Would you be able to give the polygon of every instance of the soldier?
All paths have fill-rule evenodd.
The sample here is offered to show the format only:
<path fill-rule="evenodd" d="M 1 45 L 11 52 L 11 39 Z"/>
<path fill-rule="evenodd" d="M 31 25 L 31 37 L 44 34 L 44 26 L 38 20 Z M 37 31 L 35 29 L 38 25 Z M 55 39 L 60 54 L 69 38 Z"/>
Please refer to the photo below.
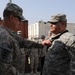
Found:
<path fill-rule="evenodd" d="M 31 48 L 30 51 L 30 62 L 31 74 L 36 73 L 37 75 L 38 71 L 37 72 L 38 67 L 39 57 L 38 53 L 39 49 L 37 48 Z M 35 37 L 34 40 L 35 42 L 39 42 L 38 41 Z"/>
<path fill-rule="evenodd" d="M 41 71 L 40 75 L 42 75 L 42 72 L 44 61 L 47 49 L 47 48 L 46 44 L 42 49 L 38 50 L 40 51 L 40 59 L 41 67 Z M 45 35 L 41 35 L 41 42 L 45 40 Z"/>
<path fill-rule="evenodd" d="M 74 35 L 68 32 L 70 31 L 66 30 L 67 22 L 66 15 L 64 14 L 58 13 L 60 14 L 53 15 L 50 20 L 49 23 L 50 21 L 50 30 L 52 34 L 51 38 L 50 39 L 46 41 L 46 40 L 41 43 L 44 45 L 46 43 L 50 45 L 51 45 L 48 49 L 48 51 L 45 58 L 45 61 L 43 69 L 43 74 L 41 75 L 75 75 L 75 66 L 74 68 L 75 64 L 75 36 L 72 36 Z"/>
<path fill-rule="evenodd" d="M 3 23 L 0 27 L 0 75 L 21 75 L 21 72 L 20 71 L 22 67 L 20 68 L 21 63 L 22 65 L 21 58 L 21 53 L 20 48 L 24 48 L 39 47 L 37 46 L 41 47 L 41 45 L 39 44 L 28 40 L 14 34 L 13 31 L 13 26 L 15 28 L 16 27 L 17 29 L 20 24 L 22 20 L 25 20 L 22 14 L 23 14 L 23 12 L 22 8 L 21 8 L 17 5 L 13 3 L 8 3 L 6 6 L 6 7 L 3 12 L 3 18 L 4 16 Z"/>

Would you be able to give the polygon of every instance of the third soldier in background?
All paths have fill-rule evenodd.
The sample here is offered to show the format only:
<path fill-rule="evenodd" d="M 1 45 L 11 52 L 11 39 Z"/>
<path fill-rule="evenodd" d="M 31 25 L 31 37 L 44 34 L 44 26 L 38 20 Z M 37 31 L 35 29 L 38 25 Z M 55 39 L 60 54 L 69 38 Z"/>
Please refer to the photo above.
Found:
<path fill-rule="evenodd" d="M 30 62 L 31 74 L 33 75 L 35 72 L 37 75 L 38 71 L 37 72 L 38 68 L 39 57 L 38 53 L 39 49 L 37 48 L 30 48 Z M 34 40 L 37 44 L 38 40 L 35 38 L 34 39 Z"/>
<path fill-rule="evenodd" d="M 47 46 L 45 44 L 44 47 L 41 49 L 39 49 L 40 61 L 41 64 L 40 68 L 41 66 L 41 71 L 40 75 L 42 75 L 43 66 L 46 53 L 47 49 Z M 41 35 L 41 42 L 45 40 L 45 35 Z"/>

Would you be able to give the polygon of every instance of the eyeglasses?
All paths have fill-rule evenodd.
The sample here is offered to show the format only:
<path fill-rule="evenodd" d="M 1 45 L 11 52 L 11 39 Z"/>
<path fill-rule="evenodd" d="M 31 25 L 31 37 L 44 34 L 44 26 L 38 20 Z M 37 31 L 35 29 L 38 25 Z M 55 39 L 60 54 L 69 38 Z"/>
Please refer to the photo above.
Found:
<path fill-rule="evenodd" d="M 17 18 L 18 18 L 18 19 L 21 23 L 21 18 L 18 16 L 13 16 Z"/>
<path fill-rule="evenodd" d="M 57 24 L 59 22 L 49 22 L 52 24 Z"/>

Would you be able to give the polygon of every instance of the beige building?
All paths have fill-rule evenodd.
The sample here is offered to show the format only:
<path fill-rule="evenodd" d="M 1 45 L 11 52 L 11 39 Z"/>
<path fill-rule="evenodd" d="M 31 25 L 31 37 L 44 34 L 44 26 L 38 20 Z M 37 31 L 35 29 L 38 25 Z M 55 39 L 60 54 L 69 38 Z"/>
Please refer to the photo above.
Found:
<path fill-rule="evenodd" d="M 31 39 L 36 37 L 37 39 L 39 37 L 40 39 L 41 35 L 43 35 L 47 36 L 48 32 L 50 29 L 49 23 L 47 22 L 41 21 L 39 21 L 35 23 L 28 26 L 28 38 Z"/>
<path fill-rule="evenodd" d="M 75 23 L 67 23 L 67 29 L 72 33 L 75 35 Z"/>

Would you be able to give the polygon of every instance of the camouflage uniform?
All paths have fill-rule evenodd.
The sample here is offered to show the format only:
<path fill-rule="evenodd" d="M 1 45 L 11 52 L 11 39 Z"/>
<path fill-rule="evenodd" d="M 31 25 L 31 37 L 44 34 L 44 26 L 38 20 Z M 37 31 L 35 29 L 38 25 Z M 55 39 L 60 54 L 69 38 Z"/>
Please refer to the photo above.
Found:
<path fill-rule="evenodd" d="M 0 75 L 20 75 L 20 71 L 21 69 L 20 65 L 22 64 L 21 59 L 21 52 L 20 48 L 25 48 L 23 47 L 27 48 L 36 47 L 37 46 L 38 48 L 38 43 L 33 42 L 22 38 L 14 34 L 9 30 L 3 26 L 0 26 Z M 40 45 L 39 45 L 40 47 L 42 46 Z"/>
<path fill-rule="evenodd" d="M 25 74 L 25 66 L 26 56 L 26 52 L 25 48 L 21 48 L 20 51 L 21 49 L 21 59 L 20 72 L 23 74 Z"/>
<path fill-rule="evenodd" d="M 11 31 L 14 31 L 15 29 L 17 30 L 19 25 L 20 25 L 22 21 L 25 21 L 25 19 L 23 15 L 23 9 L 17 5 L 13 3 L 7 3 L 7 4 L 3 12 L 3 19 L 4 17 L 3 22 L 3 26 L 0 26 L 0 75 L 22 75 L 19 73 L 22 73 L 22 69 L 25 67 L 22 68 L 22 67 L 24 63 L 21 61 L 25 60 L 21 58 L 24 57 L 22 53 L 23 52 L 25 51 L 21 50 L 21 48 L 28 48 L 42 46 L 37 43 L 30 41 L 19 36 L 18 36 Z"/>
<path fill-rule="evenodd" d="M 38 53 L 38 48 L 31 48 L 30 51 L 30 63 L 31 73 L 34 69 L 35 71 L 36 73 L 37 71 L 39 58 Z"/>
<path fill-rule="evenodd" d="M 44 46 L 43 48 L 39 50 L 40 60 L 41 65 L 40 66 L 41 71 L 40 75 L 42 75 L 42 72 L 44 63 L 45 57 L 47 50 L 47 46 Z"/>
<path fill-rule="evenodd" d="M 43 71 L 43 74 L 41 75 L 75 75 L 75 66 L 74 68 L 75 64 L 75 37 L 66 30 L 67 31 L 62 32 L 64 33 L 59 33 L 59 34 L 51 38 L 53 42 L 51 46 L 52 47 L 49 47 L 45 60 Z"/>

